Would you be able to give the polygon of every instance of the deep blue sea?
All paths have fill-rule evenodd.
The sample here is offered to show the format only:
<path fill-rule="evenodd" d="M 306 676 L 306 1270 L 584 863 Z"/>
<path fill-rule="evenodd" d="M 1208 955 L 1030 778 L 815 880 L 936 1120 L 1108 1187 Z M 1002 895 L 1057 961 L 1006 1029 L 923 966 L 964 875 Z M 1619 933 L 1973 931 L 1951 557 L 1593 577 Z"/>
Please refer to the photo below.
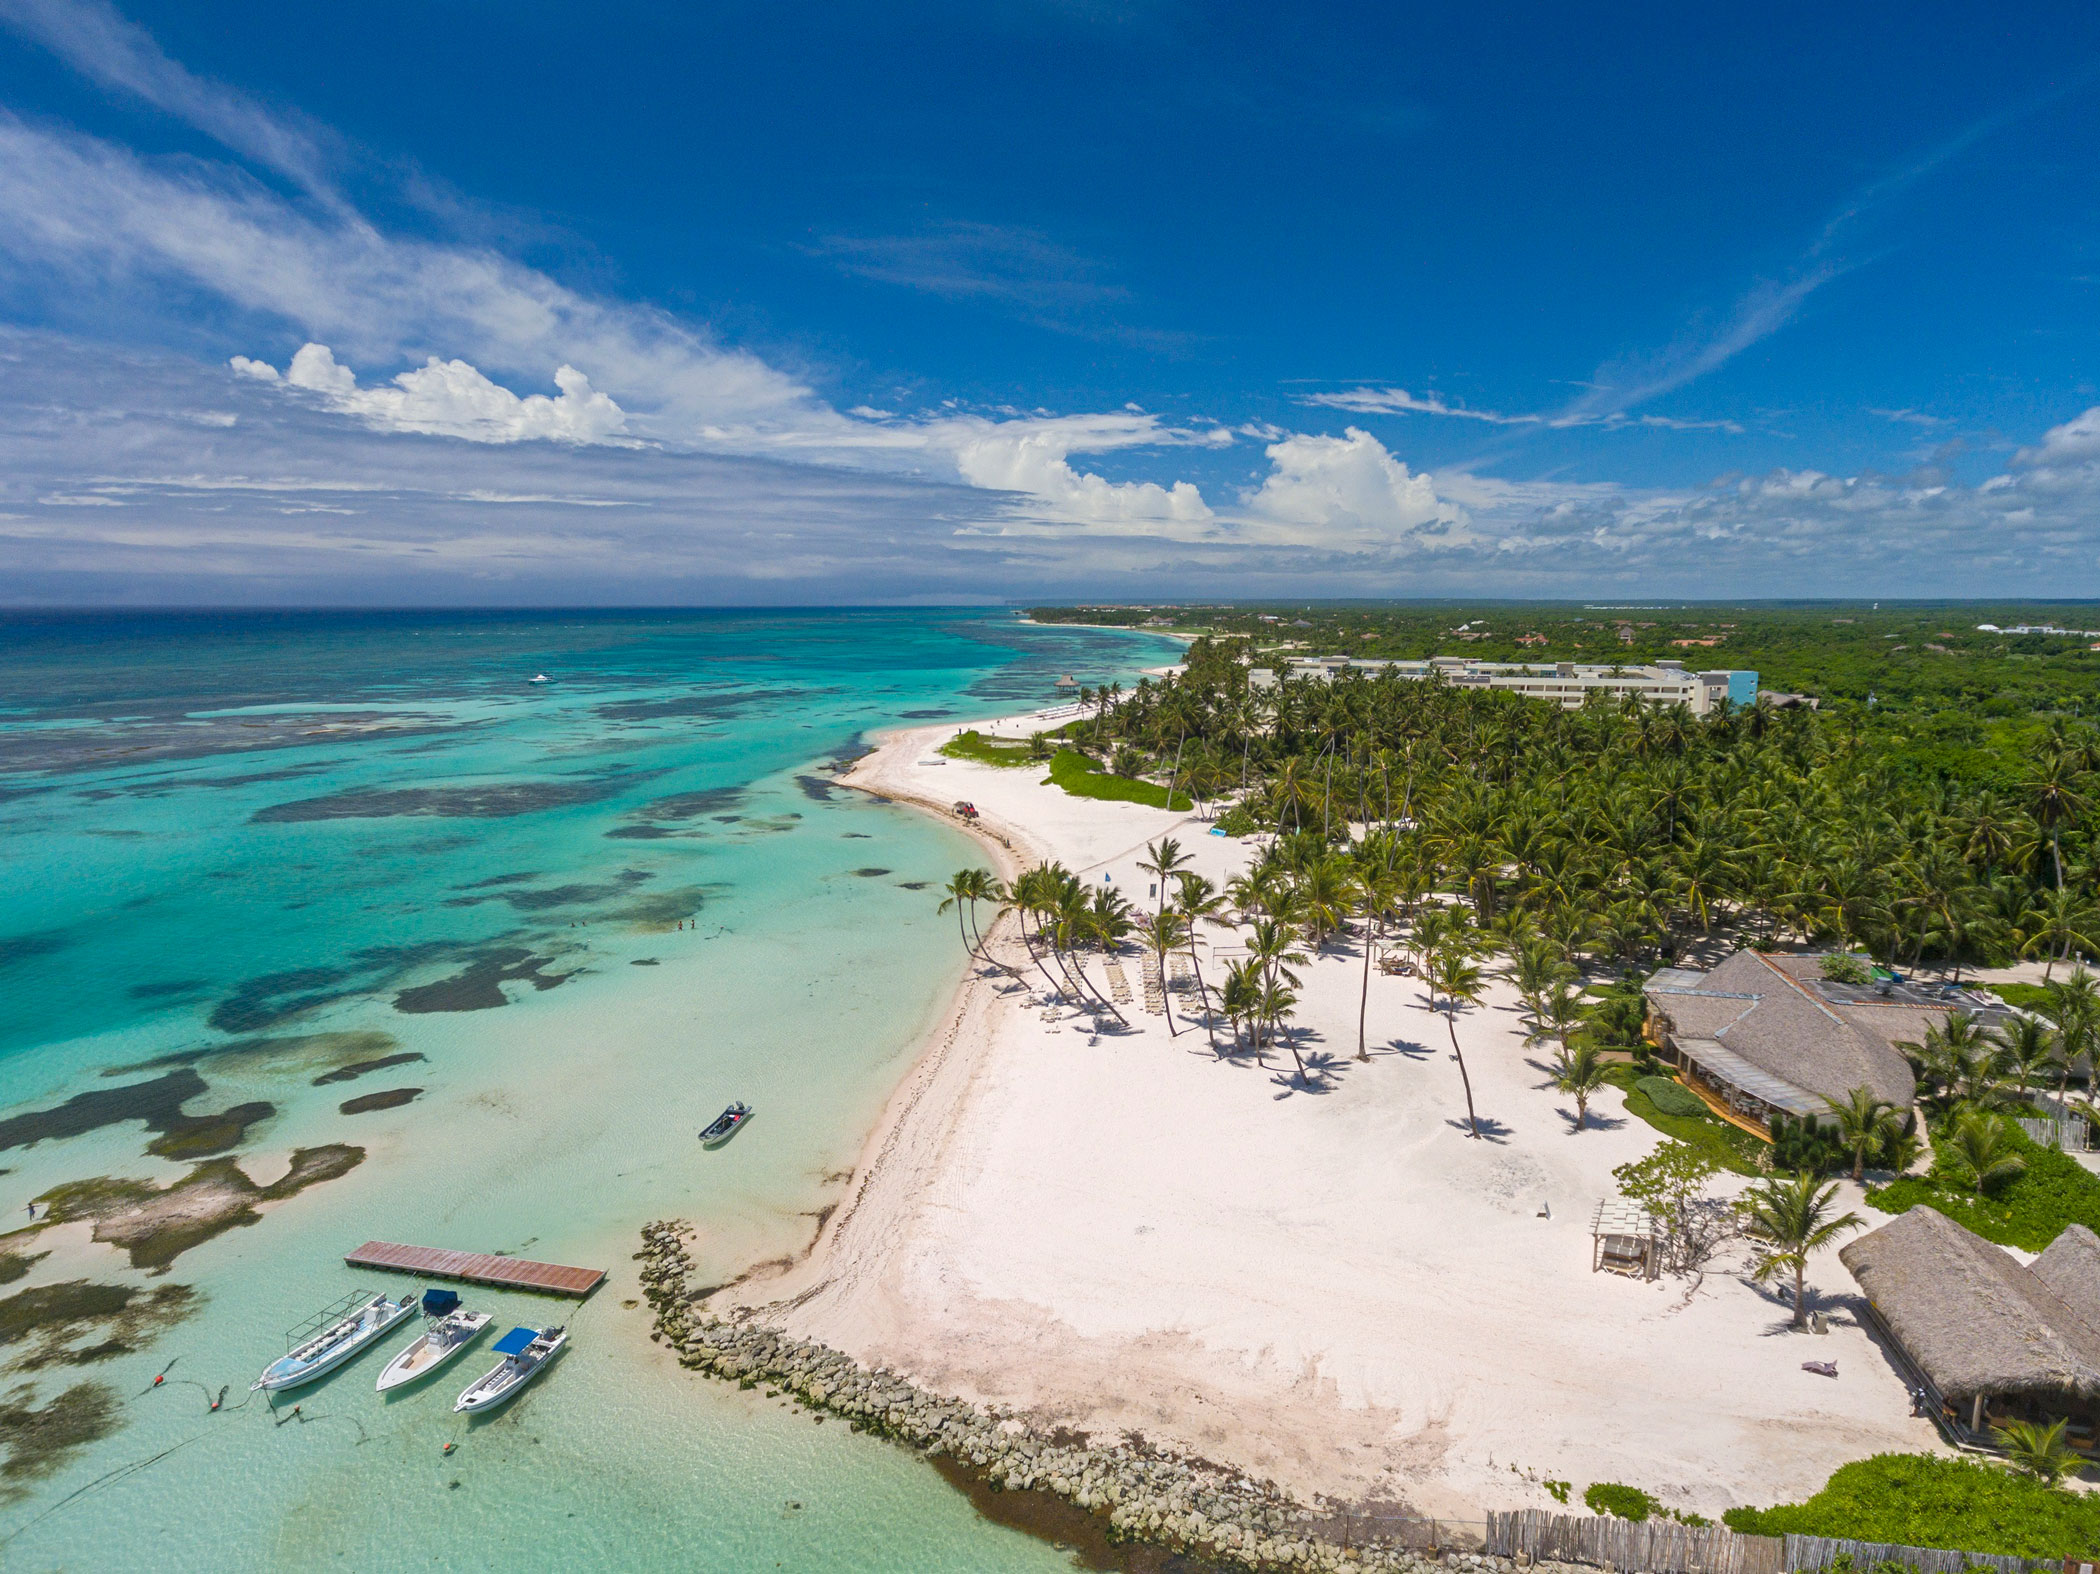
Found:
<path fill-rule="evenodd" d="M 606 1568 L 1025 1571 L 1071 1567 L 1055 1548 L 990 1524 L 911 1455 L 678 1369 L 648 1342 L 629 1257 L 648 1218 L 691 1219 L 704 1271 L 723 1274 L 807 1245 L 882 1104 L 960 976 L 962 957 L 936 888 L 974 849 L 937 821 L 833 786 L 831 768 L 885 726 L 1011 713 L 1053 702 L 1056 676 L 1126 683 L 1179 648 L 1144 635 L 1028 626 L 1005 612 L 920 611 L 59 614 L 0 619 L 0 1224 L 0 1543 L 0 1564 L 17 1569 Z M 614 1277 L 583 1305 L 475 1289 L 498 1324 L 568 1322 L 572 1351 L 512 1407 L 472 1424 L 450 1411 L 480 1352 L 406 1396 L 374 1393 L 376 1371 L 409 1333 L 272 1408 L 247 1387 L 302 1318 L 355 1289 L 409 1286 L 340 1261 L 368 1237 L 606 1267 Z M 703 1152 L 694 1133 L 732 1097 L 758 1112 L 728 1148 Z M 61 1223 L 28 1214 L 37 1197 L 57 1199 Z"/>

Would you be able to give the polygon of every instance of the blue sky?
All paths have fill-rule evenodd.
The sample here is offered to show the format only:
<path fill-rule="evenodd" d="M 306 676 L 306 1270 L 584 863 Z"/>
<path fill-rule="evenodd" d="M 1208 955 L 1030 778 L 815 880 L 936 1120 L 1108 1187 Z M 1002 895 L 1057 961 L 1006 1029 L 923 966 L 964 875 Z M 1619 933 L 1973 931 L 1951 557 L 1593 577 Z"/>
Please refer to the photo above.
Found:
<path fill-rule="evenodd" d="M 2100 594 L 2100 14 L 2088 6 L 1454 7 L 1178 4 L 285 6 L 0 0 L 0 601 L 800 601 L 1121 595 Z"/>

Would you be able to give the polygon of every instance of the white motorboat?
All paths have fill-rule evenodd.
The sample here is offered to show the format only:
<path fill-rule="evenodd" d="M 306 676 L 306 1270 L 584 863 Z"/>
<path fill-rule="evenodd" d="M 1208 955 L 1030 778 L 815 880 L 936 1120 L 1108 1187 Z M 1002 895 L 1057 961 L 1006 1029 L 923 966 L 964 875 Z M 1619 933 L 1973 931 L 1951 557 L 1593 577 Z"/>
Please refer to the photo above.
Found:
<path fill-rule="evenodd" d="M 287 1335 L 292 1348 L 263 1372 L 251 1389 L 275 1391 L 300 1386 L 322 1376 L 351 1359 L 416 1309 L 416 1297 L 355 1292 L 323 1311 Z"/>
<path fill-rule="evenodd" d="M 551 681 L 547 674 L 541 673 L 528 680 L 529 684 L 545 684 Z"/>
<path fill-rule="evenodd" d="M 477 1412 L 490 1410 L 508 1401 L 550 1364 L 567 1345 L 566 1329 L 558 1326 L 540 1330 L 522 1326 L 511 1329 L 493 1348 L 504 1360 L 459 1395 L 454 1412 Z"/>
<path fill-rule="evenodd" d="M 466 1310 L 455 1292 L 435 1289 L 424 1292 L 422 1302 L 426 1331 L 390 1361 L 377 1379 L 376 1390 L 382 1392 L 425 1378 L 457 1358 L 492 1321 L 492 1314 Z"/>

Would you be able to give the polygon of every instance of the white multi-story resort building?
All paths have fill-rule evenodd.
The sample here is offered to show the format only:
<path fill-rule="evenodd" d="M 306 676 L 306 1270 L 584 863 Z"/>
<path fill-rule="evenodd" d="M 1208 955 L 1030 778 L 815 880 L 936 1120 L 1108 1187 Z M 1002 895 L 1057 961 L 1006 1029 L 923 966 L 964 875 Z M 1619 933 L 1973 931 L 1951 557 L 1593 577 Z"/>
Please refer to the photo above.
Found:
<path fill-rule="evenodd" d="M 1696 715 L 1709 714 L 1724 698 L 1740 708 L 1757 702 L 1758 673 L 1745 670 L 1687 671 L 1681 661 L 1667 660 L 1646 665 L 1538 664 L 1487 662 L 1458 657 L 1437 657 L 1424 661 L 1410 661 L 1331 657 L 1292 660 L 1284 671 L 1285 676 L 1327 681 L 1339 672 L 1360 672 L 1369 677 L 1389 672 L 1397 677 L 1420 680 L 1434 671 L 1453 687 L 1502 689 L 1556 701 L 1566 708 L 1576 708 L 1594 690 L 1614 696 L 1633 693 L 1645 702 L 1660 706 L 1684 704 Z M 1255 667 L 1249 679 L 1258 688 L 1277 682 L 1275 669 Z"/>

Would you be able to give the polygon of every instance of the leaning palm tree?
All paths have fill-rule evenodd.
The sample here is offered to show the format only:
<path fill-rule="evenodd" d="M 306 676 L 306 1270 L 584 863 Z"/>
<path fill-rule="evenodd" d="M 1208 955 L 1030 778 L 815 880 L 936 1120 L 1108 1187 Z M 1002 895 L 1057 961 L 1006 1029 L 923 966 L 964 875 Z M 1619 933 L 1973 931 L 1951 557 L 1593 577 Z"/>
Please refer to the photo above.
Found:
<path fill-rule="evenodd" d="M 1741 1204 L 1750 1235 L 1757 1244 L 1752 1273 L 1759 1283 L 1791 1275 L 1794 1290 L 1792 1325 L 1796 1330 L 1806 1328 L 1805 1268 L 1812 1254 L 1834 1243 L 1840 1236 L 1864 1227 L 1864 1221 L 1850 1211 L 1833 1216 L 1832 1203 L 1838 1189 L 1835 1183 L 1823 1186 L 1815 1175 L 1804 1170 L 1787 1179 L 1771 1179 L 1751 1188 Z"/>
<path fill-rule="evenodd" d="M 1568 1053 L 1571 1034 L 1584 1022 L 1586 1004 L 1583 990 L 1565 982 L 1555 985 L 1540 1001 L 1538 1010 L 1531 1020 L 1538 1035 L 1556 1038 L 1563 1056 Z"/>
<path fill-rule="evenodd" d="M 958 871 L 942 888 L 945 896 L 936 911 L 944 913 L 952 908 L 957 914 L 959 935 L 966 950 L 973 958 L 979 957 L 978 951 L 965 924 L 965 907 L 976 900 L 980 889 L 976 877 L 985 874 L 980 870 L 966 869 Z"/>
<path fill-rule="evenodd" d="M 1484 986 L 1481 970 L 1456 943 L 1447 943 L 1430 957 L 1424 975 L 1430 987 L 1432 1009 L 1436 1008 L 1436 993 L 1441 992 L 1446 998 L 1445 1015 L 1454 1055 L 1461 1072 L 1468 1112 L 1469 1137 L 1478 1138 L 1480 1134 L 1468 1073 L 1455 1031 L 1455 1017 L 1460 1008 L 1477 1003 Z"/>
<path fill-rule="evenodd" d="M 2009 1464 L 2016 1470 L 2053 1487 L 2078 1474 L 2087 1462 L 2066 1440 L 2067 1420 L 2060 1419 L 2047 1425 L 2031 1421 L 2013 1421 L 1993 1429 L 1996 1439 L 2005 1450 Z"/>
<path fill-rule="evenodd" d="M 1891 1134 L 1901 1130 L 1902 1118 L 1894 1106 L 1875 1095 L 1869 1087 L 1861 1086 L 1852 1089 L 1845 1099 L 1832 1104 L 1840 1145 L 1851 1155 L 1853 1162 L 1852 1179 L 1862 1182 L 1867 1155 L 1883 1147 Z"/>
<path fill-rule="evenodd" d="M 1171 1038 L 1177 1034 L 1171 997 L 1167 990 L 1167 957 L 1182 941 L 1186 926 L 1184 920 L 1174 910 L 1162 908 L 1141 926 L 1144 939 L 1153 949 L 1159 973 L 1162 999 Z"/>
<path fill-rule="evenodd" d="M 1574 1099 L 1576 1106 L 1574 1129 L 1579 1132 L 1585 1123 L 1588 1101 L 1599 1089 L 1607 1084 L 1607 1070 L 1596 1045 L 1585 1042 L 1570 1049 L 1564 1045 L 1557 1056 L 1554 1080 L 1556 1090 Z"/>

